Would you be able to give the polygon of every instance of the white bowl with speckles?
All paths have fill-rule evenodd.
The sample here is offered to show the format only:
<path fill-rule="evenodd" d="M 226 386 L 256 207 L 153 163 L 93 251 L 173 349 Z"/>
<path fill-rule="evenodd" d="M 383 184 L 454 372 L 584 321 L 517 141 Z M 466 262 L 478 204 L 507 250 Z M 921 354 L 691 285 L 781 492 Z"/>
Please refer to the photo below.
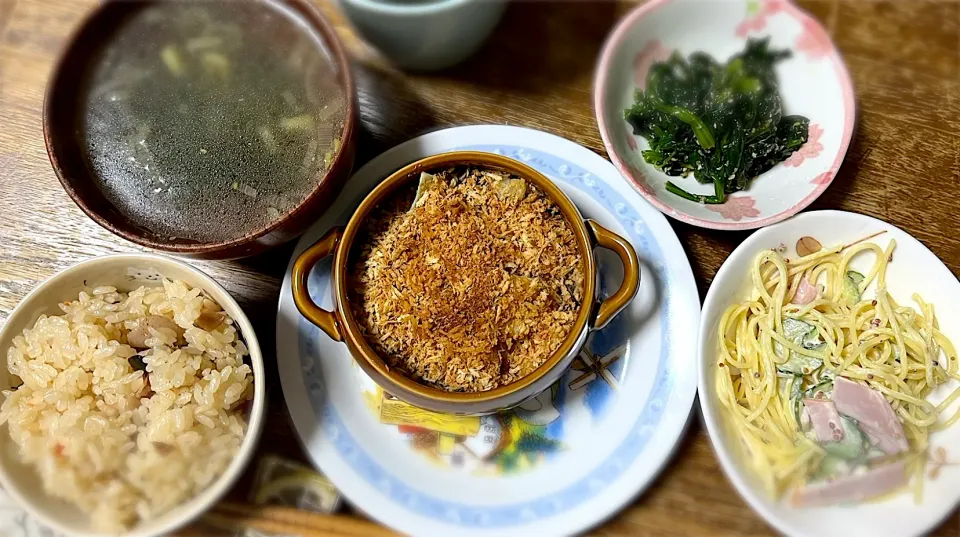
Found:
<path fill-rule="evenodd" d="M 911 294 L 917 293 L 933 305 L 942 331 L 954 343 L 960 342 L 960 283 L 950 270 L 923 244 L 897 227 L 868 216 L 840 211 L 815 211 L 802 214 L 756 232 L 735 249 L 718 271 L 704 301 L 698 344 L 699 400 L 708 432 L 725 474 L 748 504 L 777 530 L 792 537 L 905 537 L 926 534 L 952 513 L 960 501 L 960 425 L 931 434 L 931 450 L 944 447 L 949 465 L 941 467 L 935 479 L 925 477 L 923 501 L 915 504 L 913 495 L 907 491 L 876 501 L 850 505 L 809 508 L 792 507 L 786 500 L 778 501 L 767 494 L 758 477 L 749 465 L 736 428 L 727 417 L 715 390 L 718 352 L 717 325 L 727 306 L 748 298 L 752 288 L 750 269 L 756 256 L 763 250 L 786 246 L 786 258 L 796 256 L 795 245 L 801 236 L 812 236 L 826 246 L 849 243 L 880 232 L 884 233 L 869 240 L 885 248 L 891 240 L 896 240 L 893 262 L 887 268 L 887 290 L 900 305 L 912 305 Z M 933 403 L 941 400 L 957 386 L 948 382 L 928 397 Z M 853 258 L 853 270 L 868 270 L 872 260 L 864 256 Z M 950 416 L 958 405 L 954 404 L 943 415 Z M 875 289 L 875 283 L 864 292 L 870 297 Z"/>

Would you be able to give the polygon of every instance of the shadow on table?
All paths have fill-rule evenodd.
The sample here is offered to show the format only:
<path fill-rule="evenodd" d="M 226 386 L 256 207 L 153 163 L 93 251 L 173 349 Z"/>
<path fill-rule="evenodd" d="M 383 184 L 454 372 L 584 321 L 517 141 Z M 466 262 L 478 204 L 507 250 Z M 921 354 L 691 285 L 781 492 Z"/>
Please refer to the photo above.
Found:
<path fill-rule="evenodd" d="M 459 66 L 440 72 L 438 76 L 453 78 L 483 86 L 494 86 L 499 90 L 538 94 L 548 93 L 586 73 L 591 76 L 603 42 L 620 15 L 616 2 L 588 2 L 529 1 L 510 3 L 500 23 L 484 46 L 476 54 Z"/>
<path fill-rule="evenodd" d="M 834 209 L 847 208 L 846 201 L 853 195 L 854 181 L 858 175 L 863 162 L 869 155 L 871 151 L 866 142 L 860 135 L 860 124 L 858 117 L 849 148 L 836 176 L 826 191 L 811 205 L 810 210 Z"/>
<path fill-rule="evenodd" d="M 355 61 L 352 66 L 357 88 L 360 119 L 360 129 L 358 133 L 356 162 L 354 167 L 355 171 L 368 161 L 391 147 L 437 127 L 437 122 L 430 107 L 422 101 L 409 85 L 407 75 L 399 71 L 363 61 Z"/>

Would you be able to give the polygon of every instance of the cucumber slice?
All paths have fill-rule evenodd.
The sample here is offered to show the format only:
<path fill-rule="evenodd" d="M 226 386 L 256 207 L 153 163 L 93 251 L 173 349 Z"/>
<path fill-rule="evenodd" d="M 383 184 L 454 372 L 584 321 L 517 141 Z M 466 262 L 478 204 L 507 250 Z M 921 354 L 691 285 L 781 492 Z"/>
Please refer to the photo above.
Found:
<path fill-rule="evenodd" d="M 852 460 L 861 458 L 869 447 L 869 443 L 866 437 L 859 428 L 856 421 L 845 416 L 841 416 L 841 422 L 844 433 L 844 438 L 838 442 L 828 442 L 821 444 L 824 450 L 829 454 L 845 460 Z"/>
<path fill-rule="evenodd" d="M 856 465 L 852 461 L 828 454 L 822 460 L 817 470 L 812 477 L 814 481 L 817 481 L 849 474 Z"/>
<path fill-rule="evenodd" d="M 777 365 L 778 372 L 783 373 L 787 373 L 797 375 L 807 375 L 811 374 L 823 366 L 823 361 L 819 359 L 798 354 L 799 353 L 793 353 L 787 362 Z"/>
<path fill-rule="evenodd" d="M 822 377 L 820 382 L 810 387 L 803 392 L 803 398 L 818 399 L 829 399 L 833 388 L 833 382 L 832 378 L 826 379 Z"/>
<path fill-rule="evenodd" d="M 785 318 L 783 322 L 784 336 L 798 345 L 810 350 L 818 350 L 825 347 L 825 343 L 820 337 L 816 326 L 807 322 L 793 318 Z"/>
<path fill-rule="evenodd" d="M 811 333 L 816 333 L 816 327 L 804 321 L 793 318 L 785 318 L 783 321 L 784 336 L 788 339 L 800 345 L 804 337 Z"/>
<path fill-rule="evenodd" d="M 860 284 L 864 281 L 865 277 L 863 274 L 855 271 L 848 271 L 845 276 L 843 284 L 843 290 L 841 296 L 841 300 L 847 301 L 850 305 L 858 303 L 861 299 Z"/>

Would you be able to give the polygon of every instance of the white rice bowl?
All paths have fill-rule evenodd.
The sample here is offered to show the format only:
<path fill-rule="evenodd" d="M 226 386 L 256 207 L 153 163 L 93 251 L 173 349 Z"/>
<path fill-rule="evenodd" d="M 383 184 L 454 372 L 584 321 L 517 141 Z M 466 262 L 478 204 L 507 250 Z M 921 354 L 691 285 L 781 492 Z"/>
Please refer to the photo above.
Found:
<path fill-rule="evenodd" d="M 232 319 L 206 293 L 183 282 L 164 280 L 161 285 L 140 287 L 125 295 L 109 285 L 88 289 L 61 305 L 62 316 L 42 315 L 0 352 L 5 354 L 7 369 L 23 382 L 17 389 L 5 390 L 0 413 L 0 426 L 5 422 L 22 462 L 37 470 L 47 494 L 67 501 L 89 515 L 92 529 L 116 533 L 164 514 L 203 492 L 236 460 L 248 428 L 245 419 L 246 403 L 254 396 L 254 374 L 243 358 L 249 353 Z M 137 329 L 142 337 L 141 349 L 132 348 L 128 336 Z M 171 323 L 141 324 L 148 316 L 165 316 Z"/>

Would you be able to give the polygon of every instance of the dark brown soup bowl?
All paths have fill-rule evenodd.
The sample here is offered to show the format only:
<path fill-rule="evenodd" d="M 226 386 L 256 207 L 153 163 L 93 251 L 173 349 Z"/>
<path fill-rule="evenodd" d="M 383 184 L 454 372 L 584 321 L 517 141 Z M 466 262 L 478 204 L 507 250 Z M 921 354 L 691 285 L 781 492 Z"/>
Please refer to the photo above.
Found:
<path fill-rule="evenodd" d="M 96 178 L 77 118 L 83 111 L 84 101 L 78 90 L 107 41 L 121 22 L 149 2 L 108 1 L 98 5 L 69 39 L 49 80 L 43 110 L 43 129 L 46 146 L 52 166 L 64 189 L 83 212 L 106 229 L 134 243 L 157 250 L 202 259 L 230 259 L 250 256 L 287 241 L 300 233 L 320 216 L 334 201 L 352 172 L 357 130 L 357 97 L 346 54 L 332 27 L 307 0 L 260 0 L 282 5 L 307 30 L 315 33 L 317 46 L 330 64 L 346 102 L 339 147 L 335 147 L 329 167 L 317 172 L 311 181 L 316 184 L 302 201 L 274 218 L 266 225 L 241 236 L 227 240 L 206 242 L 189 239 L 164 237 L 131 220 L 105 195 Z M 283 41 L 290 37 L 278 34 L 275 39 Z"/>

